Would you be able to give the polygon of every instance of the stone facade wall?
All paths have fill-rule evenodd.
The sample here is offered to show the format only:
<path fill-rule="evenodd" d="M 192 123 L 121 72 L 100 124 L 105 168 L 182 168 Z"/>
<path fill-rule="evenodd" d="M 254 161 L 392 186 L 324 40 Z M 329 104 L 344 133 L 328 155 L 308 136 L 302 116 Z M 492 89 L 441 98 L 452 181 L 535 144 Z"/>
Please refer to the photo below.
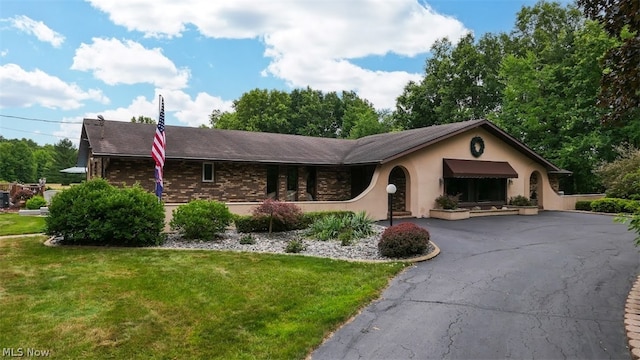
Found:
<path fill-rule="evenodd" d="M 169 202 L 187 202 L 193 199 L 210 199 L 227 202 L 261 201 L 266 198 L 266 166 L 255 164 L 225 163 L 214 163 L 214 182 L 202 182 L 202 162 L 180 161 L 167 161 L 164 170 L 164 201 Z M 149 191 L 153 191 L 155 184 L 153 172 L 153 162 L 149 160 L 131 160 L 111 159 L 105 178 L 114 185 L 124 184 L 130 186 L 137 182 Z"/>
<path fill-rule="evenodd" d="M 555 192 L 558 193 L 560 190 L 560 183 L 559 176 L 554 174 L 549 174 L 548 177 L 550 184 L 550 185 Z"/>
<path fill-rule="evenodd" d="M 339 167 L 317 167 L 317 200 L 322 201 L 342 201 L 351 199 L 351 190 L 350 186 L 351 182 L 351 170 L 347 167 Z"/>
<path fill-rule="evenodd" d="M 401 212 L 406 211 L 406 177 L 402 168 L 396 167 L 391 171 L 389 178 L 389 184 L 394 184 L 396 187 L 396 193 L 393 195 L 392 210 Z"/>
<path fill-rule="evenodd" d="M 165 202 L 185 203 L 193 199 L 211 199 L 226 202 L 241 202 L 262 201 L 266 198 L 267 172 L 267 165 L 257 164 L 218 162 L 214 163 L 214 182 L 202 182 L 202 162 L 194 161 L 174 161 L 170 160 L 165 163 L 164 174 L 164 191 L 163 198 Z M 153 161 L 149 159 L 120 159 L 116 158 L 104 159 L 98 157 L 93 160 L 98 171 L 89 173 L 88 177 L 100 177 L 101 166 L 105 166 L 105 179 L 117 186 L 122 185 L 131 186 L 138 182 L 146 191 L 153 192 L 155 187 L 153 168 Z M 348 167 L 317 167 L 317 200 L 339 201 L 351 199 L 350 172 Z M 297 200 L 302 201 L 307 200 L 306 190 L 307 184 L 308 166 L 298 166 L 298 185 Z M 278 187 L 279 194 L 278 199 L 284 201 L 287 193 L 287 166 L 279 166 Z"/>

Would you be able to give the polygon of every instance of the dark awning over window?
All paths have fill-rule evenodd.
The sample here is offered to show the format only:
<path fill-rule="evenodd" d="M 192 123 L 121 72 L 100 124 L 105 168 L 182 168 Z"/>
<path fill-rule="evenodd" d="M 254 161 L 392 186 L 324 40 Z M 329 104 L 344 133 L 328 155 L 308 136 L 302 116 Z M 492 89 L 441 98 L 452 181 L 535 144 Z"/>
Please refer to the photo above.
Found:
<path fill-rule="evenodd" d="M 518 174 L 511 166 L 508 162 L 485 161 L 471 160 L 447 159 L 443 159 L 443 177 L 448 178 L 518 178 Z"/>

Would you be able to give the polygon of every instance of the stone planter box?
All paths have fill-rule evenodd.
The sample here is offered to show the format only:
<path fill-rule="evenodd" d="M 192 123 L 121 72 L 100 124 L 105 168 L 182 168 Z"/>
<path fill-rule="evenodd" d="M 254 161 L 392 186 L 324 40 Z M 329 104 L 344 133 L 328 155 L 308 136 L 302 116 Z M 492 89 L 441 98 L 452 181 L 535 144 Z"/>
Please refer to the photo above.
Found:
<path fill-rule="evenodd" d="M 447 220 L 457 220 L 468 219 L 470 216 L 470 209 L 457 209 L 453 210 L 439 209 L 430 209 L 429 217 Z"/>
<path fill-rule="evenodd" d="M 518 214 L 521 215 L 537 215 L 539 210 L 537 206 L 507 206 L 511 209 L 518 209 Z"/>

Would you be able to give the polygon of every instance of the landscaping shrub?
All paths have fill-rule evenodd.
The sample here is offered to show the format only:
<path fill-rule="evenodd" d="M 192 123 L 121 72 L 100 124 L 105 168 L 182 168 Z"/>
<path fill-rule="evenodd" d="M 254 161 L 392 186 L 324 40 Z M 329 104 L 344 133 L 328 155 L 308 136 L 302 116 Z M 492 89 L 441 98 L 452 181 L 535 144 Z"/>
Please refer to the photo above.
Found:
<path fill-rule="evenodd" d="M 178 230 L 186 239 L 194 239 L 211 240 L 217 235 L 225 231 L 232 221 L 232 215 L 227 206 L 223 203 L 215 201 L 203 200 L 193 200 L 187 204 L 179 206 L 173 213 L 173 217 L 170 223 L 171 230 Z"/>
<path fill-rule="evenodd" d="M 427 230 L 412 223 L 401 223 L 401 224 L 389 227 L 384 231 L 378 244 L 378 248 L 382 256 L 394 258 L 403 258 L 423 254 L 427 251 L 429 242 L 430 236 Z"/>
<path fill-rule="evenodd" d="M 235 227 L 237 232 L 241 233 L 262 232 L 267 232 L 269 229 L 269 220 L 267 217 L 263 217 L 255 218 L 250 215 L 245 216 L 238 216 L 234 218 Z M 276 222 L 273 231 L 282 231 L 284 230 L 278 227 L 279 223 Z"/>
<path fill-rule="evenodd" d="M 512 197 L 510 198 L 508 202 L 509 205 L 518 206 L 531 206 L 533 205 L 529 198 L 526 197 L 521 195 L 516 195 L 518 196 Z"/>
<path fill-rule="evenodd" d="M 252 234 L 246 234 L 242 236 L 239 241 L 240 244 L 248 245 L 252 245 L 256 243 L 256 241 Z"/>
<path fill-rule="evenodd" d="M 307 230 L 306 235 L 324 241 L 333 239 L 337 239 L 342 241 L 340 237 L 341 233 L 348 233 L 348 235 L 343 235 L 344 240 L 348 237 L 352 239 L 365 238 L 373 233 L 373 221 L 367 216 L 366 212 L 362 211 L 357 213 L 344 216 L 331 215 L 319 218 L 310 225 Z"/>
<path fill-rule="evenodd" d="M 442 195 L 438 197 L 437 197 L 435 201 L 438 208 L 450 210 L 457 209 L 459 200 L 458 196 L 448 195 Z"/>
<path fill-rule="evenodd" d="M 624 198 L 640 200 L 635 196 L 640 196 L 640 185 L 637 180 L 640 180 L 640 149 L 627 145 L 621 145 L 615 148 L 619 155 L 617 159 L 609 163 L 601 164 L 596 170 L 596 174 L 598 175 L 606 189 L 607 197 L 616 198 Z"/>
<path fill-rule="evenodd" d="M 640 168 L 634 172 L 628 173 L 623 176 L 612 183 L 606 192 L 607 197 L 640 200 Z"/>
<path fill-rule="evenodd" d="M 592 201 L 586 200 L 582 200 L 580 201 L 576 201 L 575 208 L 577 210 L 591 211 L 592 209 Z"/>
<path fill-rule="evenodd" d="M 65 190 L 53 197 L 49 206 L 49 215 L 46 219 L 47 234 L 64 237 L 64 243 L 72 244 L 93 245 L 142 246 L 160 244 L 164 239 L 162 232 L 164 225 L 164 208 L 154 195 L 145 191 L 139 186 L 120 189 L 112 186 L 102 179 L 94 179 Z"/>
<path fill-rule="evenodd" d="M 640 201 L 634 200 L 623 199 L 613 198 L 605 198 L 601 199 L 595 200 L 591 203 L 592 210 L 596 212 L 615 213 L 634 213 L 640 211 Z"/>
<path fill-rule="evenodd" d="M 315 238 L 322 241 L 326 241 L 332 239 L 336 239 L 340 232 L 343 227 L 343 223 L 342 218 L 334 215 L 319 218 L 310 225 L 306 232 L 307 236 Z"/>
<path fill-rule="evenodd" d="M 286 254 L 287 253 L 299 253 L 305 250 L 307 248 L 306 247 L 301 239 L 293 239 L 288 242 L 288 243 L 285 249 Z"/>
<path fill-rule="evenodd" d="M 26 201 L 26 208 L 30 210 L 37 210 L 41 208 L 39 207 L 43 207 L 46 206 L 46 201 L 44 197 L 37 195 L 39 196 L 34 196 Z"/>
<path fill-rule="evenodd" d="M 16 192 L 11 199 L 11 201 L 14 205 L 14 207 L 20 207 L 26 204 L 26 202 L 34 196 L 34 194 L 30 189 L 26 188 L 22 188 L 22 189 Z"/>
<path fill-rule="evenodd" d="M 318 219 L 330 216 L 343 217 L 355 214 L 353 211 L 339 210 L 335 211 L 320 211 L 304 213 L 302 219 L 300 228 L 307 228 Z"/>
<path fill-rule="evenodd" d="M 271 199 L 267 199 L 253 210 L 253 217 L 258 219 L 261 218 L 266 218 L 268 222 L 268 230 L 270 234 L 273 231 L 283 231 L 299 229 L 302 223 L 302 210 L 296 205 L 291 203 L 283 202 Z"/>

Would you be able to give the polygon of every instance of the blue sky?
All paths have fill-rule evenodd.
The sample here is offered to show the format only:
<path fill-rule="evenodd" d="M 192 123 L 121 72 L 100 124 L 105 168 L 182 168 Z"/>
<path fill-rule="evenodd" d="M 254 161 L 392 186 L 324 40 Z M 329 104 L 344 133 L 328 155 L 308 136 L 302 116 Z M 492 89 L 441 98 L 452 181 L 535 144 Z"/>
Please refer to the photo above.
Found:
<path fill-rule="evenodd" d="M 164 95 L 167 124 L 185 126 L 206 124 L 212 109 L 231 110 L 232 101 L 253 88 L 289 90 L 308 86 L 325 91 L 353 90 L 379 108 L 392 108 L 407 81 L 420 80 L 429 49 L 436 39 L 448 37 L 454 41 L 467 32 L 473 32 L 478 37 L 487 32 L 511 32 L 520 7 L 535 5 L 535 1 L 519 0 L 184 0 L 0 0 L 0 134 L 6 138 L 29 138 L 40 144 L 51 144 L 68 137 L 77 145 L 82 118 L 94 118 L 99 114 L 110 120 L 128 121 L 140 115 L 158 118 L 158 94 Z"/>

